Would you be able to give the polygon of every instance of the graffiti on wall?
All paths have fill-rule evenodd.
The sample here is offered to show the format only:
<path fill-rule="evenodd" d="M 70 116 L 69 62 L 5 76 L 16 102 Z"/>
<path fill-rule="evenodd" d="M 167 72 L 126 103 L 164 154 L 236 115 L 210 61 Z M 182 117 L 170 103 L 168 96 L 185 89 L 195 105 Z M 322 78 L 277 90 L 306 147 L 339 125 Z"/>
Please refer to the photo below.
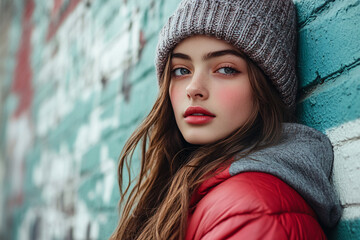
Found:
<path fill-rule="evenodd" d="M 21 29 L 10 96 L 17 103 L 7 122 L 6 144 L 9 167 L 7 172 L 11 183 L 7 209 L 13 217 L 12 222 L 13 239 L 106 239 L 113 230 L 117 220 L 117 200 L 116 163 L 121 147 L 129 133 L 146 113 L 144 105 L 152 105 L 150 96 L 157 88 L 153 64 L 157 34 L 166 16 L 177 6 L 178 0 L 161 1 L 77 0 L 23 0 L 23 10 L 22 19 L 13 22 L 13 28 Z M 334 183 L 338 188 L 345 211 L 339 236 L 346 234 L 350 236 L 359 235 L 359 182 L 359 94 L 359 45 L 355 27 L 358 19 L 359 5 L 356 0 L 346 1 L 308 1 L 296 0 L 300 24 L 299 45 L 302 50 L 299 57 L 303 92 L 299 106 L 301 110 L 300 120 L 326 133 L 333 143 L 335 152 Z"/>
<path fill-rule="evenodd" d="M 121 120 L 123 105 L 129 104 L 133 83 L 131 77 L 134 66 L 138 63 L 146 43 L 145 33 L 141 30 L 142 13 L 138 6 L 122 1 L 107 1 L 107 6 L 101 1 L 55 0 L 44 3 L 37 0 L 24 1 L 24 11 L 22 25 L 17 27 L 23 29 L 18 49 L 17 61 L 11 94 L 17 101 L 17 106 L 8 122 L 7 131 L 7 156 L 11 163 L 9 176 L 12 183 L 8 204 L 9 210 L 21 217 L 12 219 L 13 239 L 100 239 L 108 237 L 116 224 L 117 218 L 117 192 L 116 169 L 117 156 L 121 150 L 117 141 L 110 147 L 105 134 L 109 136 L 129 120 Z M 109 27 L 111 21 L 120 28 L 115 31 Z"/>
<path fill-rule="evenodd" d="M 33 74 L 31 64 L 31 56 L 32 50 L 31 43 L 31 39 L 33 28 L 31 21 L 35 6 L 33 1 L 26 1 L 25 9 L 21 23 L 22 32 L 20 45 L 16 57 L 16 65 L 11 90 L 15 99 L 17 100 L 17 106 L 9 122 L 8 130 L 7 134 L 8 144 L 7 154 L 12 161 L 10 163 L 11 174 L 10 172 L 12 193 L 9 199 L 9 204 L 14 205 L 18 205 L 22 203 L 23 199 L 23 177 L 24 173 L 26 152 L 31 148 L 33 140 L 33 123 L 31 117 L 31 111 L 34 93 L 32 79 Z"/>

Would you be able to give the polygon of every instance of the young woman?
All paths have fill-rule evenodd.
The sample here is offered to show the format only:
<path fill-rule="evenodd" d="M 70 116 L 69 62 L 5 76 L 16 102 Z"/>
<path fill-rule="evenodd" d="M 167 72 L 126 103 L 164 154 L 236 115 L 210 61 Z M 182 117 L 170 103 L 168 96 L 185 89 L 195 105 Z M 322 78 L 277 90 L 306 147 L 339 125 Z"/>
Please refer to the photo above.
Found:
<path fill-rule="evenodd" d="M 158 97 L 151 112 L 127 142 L 121 154 L 119 168 L 119 184 L 123 202 L 120 222 L 111 239 L 200 239 L 326 239 L 322 227 L 333 227 L 341 215 L 339 202 L 330 182 L 333 157 L 331 144 L 326 136 L 306 126 L 289 122 L 294 111 L 297 81 L 295 74 L 295 43 L 296 29 L 294 4 L 288 0 L 184 0 L 163 28 L 159 40 L 156 63 L 160 89 Z M 136 183 L 124 189 L 123 183 L 134 151 L 141 144 L 141 169 Z"/>

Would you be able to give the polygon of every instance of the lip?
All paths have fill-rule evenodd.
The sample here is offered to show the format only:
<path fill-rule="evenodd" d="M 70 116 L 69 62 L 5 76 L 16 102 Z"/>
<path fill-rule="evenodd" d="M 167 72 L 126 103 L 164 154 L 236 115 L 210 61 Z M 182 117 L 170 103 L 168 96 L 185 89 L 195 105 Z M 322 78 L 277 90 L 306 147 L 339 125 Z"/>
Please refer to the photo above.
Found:
<path fill-rule="evenodd" d="M 215 114 L 212 113 L 204 108 L 203 108 L 199 106 L 194 106 L 187 108 L 183 116 L 184 116 L 186 122 L 190 124 L 200 125 L 201 124 L 205 124 L 209 122 L 215 118 L 216 117 Z M 202 114 L 200 115 L 193 115 L 195 114 Z"/>

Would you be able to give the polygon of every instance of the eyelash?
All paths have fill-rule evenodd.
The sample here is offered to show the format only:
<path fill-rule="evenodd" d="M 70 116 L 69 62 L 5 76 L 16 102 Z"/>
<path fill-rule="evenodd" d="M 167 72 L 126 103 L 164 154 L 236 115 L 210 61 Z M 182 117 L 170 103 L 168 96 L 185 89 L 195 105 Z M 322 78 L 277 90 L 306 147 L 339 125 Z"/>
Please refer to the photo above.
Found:
<path fill-rule="evenodd" d="M 232 67 L 228 66 L 223 66 L 225 67 L 222 67 L 215 71 L 217 72 L 224 75 L 234 75 L 238 73 L 239 73 L 239 71 Z M 218 72 L 222 69 L 229 69 L 233 72 L 231 73 L 222 73 Z"/>
<path fill-rule="evenodd" d="M 216 72 L 221 74 L 224 75 L 228 75 L 228 76 L 237 74 L 238 72 L 239 74 L 239 71 L 232 67 L 228 66 L 223 66 L 225 67 L 222 67 L 216 70 Z M 186 75 L 186 74 L 190 74 L 190 70 L 187 69 L 182 67 L 178 67 L 180 68 L 176 68 L 171 71 L 172 75 L 172 76 L 176 77 L 180 77 Z M 231 73 L 220 73 L 221 68 L 222 69 L 227 69 L 231 70 Z M 185 70 L 188 72 L 184 74 L 176 74 L 176 70 L 177 71 L 179 70 Z"/>
<path fill-rule="evenodd" d="M 181 75 L 177 75 L 176 72 L 176 71 L 181 70 L 186 70 L 188 73 L 187 74 L 191 73 L 190 72 L 188 69 L 182 67 L 176 68 L 171 71 L 172 75 L 172 76 L 176 77 L 180 77 L 186 74 Z"/>

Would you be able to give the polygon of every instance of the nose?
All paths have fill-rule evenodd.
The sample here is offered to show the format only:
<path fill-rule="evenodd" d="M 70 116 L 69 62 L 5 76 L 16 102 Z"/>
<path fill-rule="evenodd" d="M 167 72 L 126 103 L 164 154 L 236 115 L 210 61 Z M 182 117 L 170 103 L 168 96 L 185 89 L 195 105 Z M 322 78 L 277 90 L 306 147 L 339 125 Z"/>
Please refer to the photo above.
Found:
<path fill-rule="evenodd" d="M 207 79 L 205 75 L 206 74 L 199 73 L 195 73 L 186 88 L 186 93 L 189 99 L 193 99 L 193 100 L 197 99 L 200 100 L 204 100 L 208 98 L 209 97 L 209 93 L 207 85 Z"/>

